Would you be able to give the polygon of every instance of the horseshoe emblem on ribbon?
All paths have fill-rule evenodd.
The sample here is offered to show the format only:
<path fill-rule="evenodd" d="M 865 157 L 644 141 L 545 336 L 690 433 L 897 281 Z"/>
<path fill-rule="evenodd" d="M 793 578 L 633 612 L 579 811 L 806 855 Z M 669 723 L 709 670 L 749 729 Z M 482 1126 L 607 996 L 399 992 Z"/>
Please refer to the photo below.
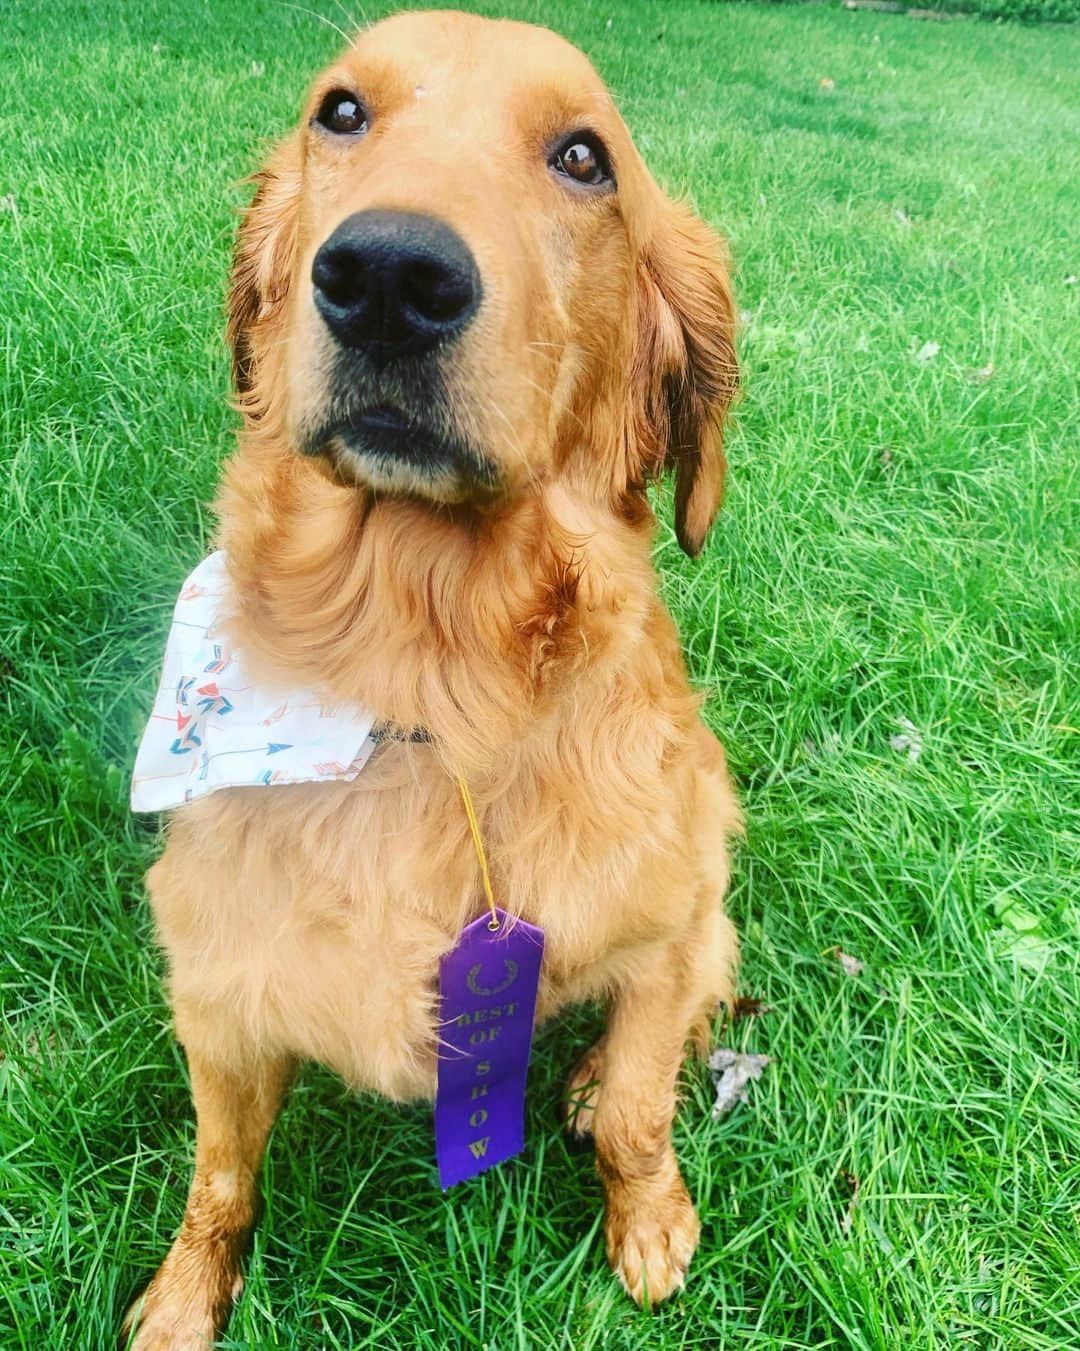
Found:
<path fill-rule="evenodd" d="M 509 959 L 504 959 L 505 977 L 500 983 L 490 987 L 483 986 L 478 984 L 478 977 L 481 970 L 481 964 L 477 964 L 471 967 L 467 973 L 466 982 L 468 988 L 473 994 L 483 997 L 490 997 L 500 994 L 511 986 L 517 977 L 519 969 L 517 963 Z"/>

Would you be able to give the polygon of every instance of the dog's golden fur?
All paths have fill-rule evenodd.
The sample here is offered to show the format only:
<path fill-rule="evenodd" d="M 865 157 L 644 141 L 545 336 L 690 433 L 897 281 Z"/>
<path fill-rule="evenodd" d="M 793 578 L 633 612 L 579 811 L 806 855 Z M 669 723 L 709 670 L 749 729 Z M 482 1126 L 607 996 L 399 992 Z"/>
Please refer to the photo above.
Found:
<path fill-rule="evenodd" d="M 180 1235 L 135 1313 L 138 1350 L 203 1346 L 221 1326 L 238 1289 L 261 1152 L 295 1062 L 310 1057 L 334 1067 L 350 1084 L 406 1100 L 434 1091 L 437 962 L 482 906 L 476 861 L 454 776 L 472 785 L 500 904 L 546 930 L 539 1017 L 586 997 L 611 1000 L 609 1030 L 572 1076 L 572 1090 L 597 1080 L 571 1127 L 595 1136 L 611 1264 L 636 1300 L 661 1300 L 682 1282 L 699 1230 L 670 1142 L 677 1073 L 688 1039 L 704 1037 L 718 1001 L 730 1002 L 738 943 L 723 908 L 730 837 L 740 824 L 721 749 L 700 723 L 673 625 L 657 596 L 645 485 L 666 463 L 676 470 L 677 533 L 690 553 L 699 550 L 719 501 L 723 474 L 720 425 L 736 384 L 732 308 L 723 245 L 701 221 L 656 189 L 599 79 L 576 50 L 543 30 L 444 14 L 402 16 L 369 30 L 314 87 L 308 113 L 328 87 L 359 85 L 377 118 L 351 160 L 301 125 L 270 158 L 240 232 L 228 319 L 245 424 L 217 503 L 236 603 L 229 636 L 264 671 L 363 704 L 402 729 L 424 728 L 431 741 L 387 741 L 355 782 L 222 791 L 179 810 L 148 884 L 168 971 L 177 1031 L 188 1055 L 198 1120 L 195 1180 Z M 314 250 L 344 216 L 370 205 L 423 210 L 446 219 L 473 250 L 485 281 L 485 306 L 444 364 L 445 420 L 501 467 L 499 491 L 434 498 L 424 485 L 389 492 L 340 451 L 296 453 L 330 391 L 326 344 L 307 282 Z M 609 199 L 576 199 L 547 172 L 541 149 L 556 131 L 594 127 L 611 148 L 619 189 Z"/>

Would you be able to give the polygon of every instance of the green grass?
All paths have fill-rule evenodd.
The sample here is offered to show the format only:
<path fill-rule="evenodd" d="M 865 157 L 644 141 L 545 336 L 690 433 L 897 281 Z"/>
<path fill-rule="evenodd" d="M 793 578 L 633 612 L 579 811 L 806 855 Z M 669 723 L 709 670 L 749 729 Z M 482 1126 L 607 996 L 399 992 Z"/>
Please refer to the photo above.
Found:
<path fill-rule="evenodd" d="M 1080 22 L 1080 0 L 898 0 L 904 11 L 918 11 L 923 18 L 928 11 L 938 19 L 944 14 L 967 14 L 994 21 L 1014 20 L 1026 23 L 1041 23 L 1060 24 Z M 810 0 L 814 3 L 826 3 L 840 6 L 845 0 Z M 766 0 L 770 3 L 804 3 L 806 0 Z M 739 3 L 741 0 L 712 0 L 712 3 Z"/>
<path fill-rule="evenodd" d="M 434 1182 L 429 1113 L 351 1099 L 326 1071 L 305 1071 L 274 1134 L 266 1172 L 267 1209 L 226 1347 L 533 1348 L 1060 1348 L 1080 1341 L 1080 965 L 1080 668 L 1077 456 L 1080 274 L 1080 32 L 911 21 L 824 8 L 509 2 L 502 8 L 550 22 L 586 47 L 615 89 L 649 162 L 729 234 L 737 261 L 746 391 L 731 440 L 730 496 L 714 538 L 696 565 L 681 558 L 665 518 L 657 557 L 711 721 L 726 741 L 750 820 L 731 906 L 746 940 L 743 988 L 773 1010 L 735 1027 L 736 1041 L 775 1060 L 744 1106 L 714 1124 L 704 1076 L 689 1071 L 676 1142 L 705 1226 L 688 1291 L 651 1319 L 630 1307 L 605 1270 L 598 1230 L 600 1192 L 588 1157 L 567 1152 L 553 1107 L 573 1056 L 599 1023 L 589 1009 L 543 1031 L 531 1078 L 527 1156 L 443 1197 Z M 159 846 L 154 823 L 126 813 L 126 782 L 179 580 L 203 551 L 217 466 L 231 445 L 221 301 L 238 180 L 293 118 L 308 75 L 335 50 L 337 34 L 310 14 L 277 2 L 6 0 L 0 62 L 12 85 L 0 106 L 0 428 L 6 489 L 0 573 L 3 799 L 0 1006 L 0 1347 L 102 1348 L 181 1217 L 194 1136 L 183 1061 L 172 1040 L 140 877 Z M 905 718 L 922 738 L 917 760 L 889 746 Z M 830 952 L 837 944 L 866 963 L 851 979 Z"/>

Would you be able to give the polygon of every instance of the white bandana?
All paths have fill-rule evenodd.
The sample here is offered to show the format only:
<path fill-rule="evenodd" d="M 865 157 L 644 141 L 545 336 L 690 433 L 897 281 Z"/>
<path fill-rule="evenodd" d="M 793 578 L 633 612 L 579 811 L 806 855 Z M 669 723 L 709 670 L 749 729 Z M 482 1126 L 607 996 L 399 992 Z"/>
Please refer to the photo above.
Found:
<path fill-rule="evenodd" d="M 229 589 L 224 552 L 218 551 L 203 560 L 187 578 L 177 601 L 165 653 L 159 690 L 136 757 L 131 792 L 132 811 L 145 812 L 167 810 L 224 787 L 278 785 L 314 781 L 351 781 L 360 772 L 379 740 L 372 733 L 375 716 L 359 706 L 323 704 L 315 691 L 258 685 L 248 674 L 241 651 L 229 648 L 218 630 L 218 618 Z"/>

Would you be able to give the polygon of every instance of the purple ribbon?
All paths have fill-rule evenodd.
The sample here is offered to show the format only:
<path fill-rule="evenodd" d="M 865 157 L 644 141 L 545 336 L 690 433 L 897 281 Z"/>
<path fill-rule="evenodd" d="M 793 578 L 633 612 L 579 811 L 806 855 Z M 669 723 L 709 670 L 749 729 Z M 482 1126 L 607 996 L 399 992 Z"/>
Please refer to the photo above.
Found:
<path fill-rule="evenodd" d="M 539 977 L 544 945 L 544 930 L 497 910 L 498 929 L 491 930 L 492 918 L 488 913 L 463 928 L 456 947 L 440 961 L 440 1037 L 435 1108 L 435 1140 L 440 1182 L 444 1190 L 518 1154 L 524 1147 L 524 1099 Z"/>

